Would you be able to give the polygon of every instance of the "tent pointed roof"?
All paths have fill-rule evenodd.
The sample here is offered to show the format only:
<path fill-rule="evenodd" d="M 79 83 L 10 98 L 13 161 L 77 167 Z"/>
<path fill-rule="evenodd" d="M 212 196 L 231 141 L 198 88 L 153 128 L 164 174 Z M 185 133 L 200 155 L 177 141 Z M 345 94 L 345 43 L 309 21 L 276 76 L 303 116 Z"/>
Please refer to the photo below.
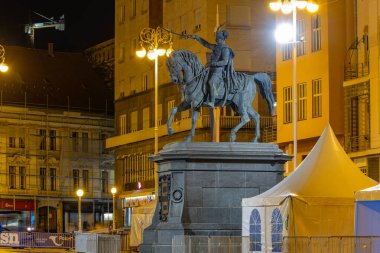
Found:
<path fill-rule="evenodd" d="M 323 132 L 321 136 L 309 154 L 305 159 L 297 168 L 297 169 L 281 182 L 267 191 L 259 195 L 252 198 L 243 199 L 243 206 L 275 204 L 279 204 L 286 198 L 291 196 L 302 199 L 308 202 L 317 201 L 339 199 L 354 199 L 354 193 L 359 190 L 376 185 L 376 182 L 363 174 L 347 155 L 337 139 L 330 125 L 328 125 Z"/>

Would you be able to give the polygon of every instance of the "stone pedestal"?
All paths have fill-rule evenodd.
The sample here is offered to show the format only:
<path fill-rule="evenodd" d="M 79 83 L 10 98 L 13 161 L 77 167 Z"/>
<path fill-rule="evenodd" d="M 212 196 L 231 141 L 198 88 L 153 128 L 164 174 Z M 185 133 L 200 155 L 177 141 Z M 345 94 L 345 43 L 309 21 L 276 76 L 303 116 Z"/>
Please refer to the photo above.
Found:
<path fill-rule="evenodd" d="M 171 246 L 173 236 L 178 235 L 237 236 L 241 235 L 242 218 L 241 198 L 251 197 L 260 194 L 275 185 L 283 179 L 283 164 L 292 158 L 283 153 L 276 144 L 262 143 L 235 143 L 177 142 L 165 146 L 152 160 L 158 164 L 159 182 L 159 197 L 152 225 L 144 231 L 143 243 L 140 247 L 141 253 L 163 253 L 172 252 Z"/>

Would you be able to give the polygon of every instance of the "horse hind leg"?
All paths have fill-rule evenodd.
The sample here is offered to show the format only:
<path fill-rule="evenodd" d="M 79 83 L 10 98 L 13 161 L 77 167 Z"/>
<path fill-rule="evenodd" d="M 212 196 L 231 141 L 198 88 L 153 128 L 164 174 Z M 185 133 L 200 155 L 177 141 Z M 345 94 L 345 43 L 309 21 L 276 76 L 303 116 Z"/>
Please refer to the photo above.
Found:
<path fill-rule="evenodd" d="M 257 142 L 260 137 L 261 133 L 260 132 L 260 117 L 258 113 L 251 107 L 248 108 L 248 113 L 250 117 L 250 118 L 254 120 L 256 125 L 256 132 L 255 136 L 252 140 L 252 142 Z"/>
<path fill-rule="evenodd" d="M 243 112 L 241 114 L 241 119 L 240 123 L 231 130 L 230 138 L 230 142 L 234 142 L 236 139 L 236 133 L 246 124 L 250 121 L 250 119 L 246 111 L 244 109 Z"/>

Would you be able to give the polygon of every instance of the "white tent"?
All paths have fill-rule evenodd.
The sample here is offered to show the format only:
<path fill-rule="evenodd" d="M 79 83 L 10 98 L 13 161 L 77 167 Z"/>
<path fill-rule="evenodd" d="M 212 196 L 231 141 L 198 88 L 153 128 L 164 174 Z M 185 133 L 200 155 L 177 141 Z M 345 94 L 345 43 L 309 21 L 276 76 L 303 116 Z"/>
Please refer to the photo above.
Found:
<path fill-rule="evenodd" d="M 356 166 L 347 155 L 336 138 L 330 126 L 327 126 L 316 144 L 309 154 L 296 170 L 281 182 L 267 191 L 257 196 L 250 198 L 242 199 L 242 236 L 250 236 L 250 242 L 244 252 L 281 252 L 283 236 L 350 235 L 354 235 L 354 191 L 373 186 L 376 182 L 364 175 Z"/>
<path fill-rule="evenodd" d="M 355 193 L 356 204 L 355 221 L 355 235 L 360 236 L 380 236 L 380 184 L 363 190 L 361 190 Z"/>
<path fill-rule="evenodd" d="M 147 204 L 146 205 L 134 208 L 131 221 L 130 240 L 130 246 L 135 247 L 139 246 L 142 242 L 143 233 L 144 229 L 151 225 L 157 202 L 156 201 L 152 201 Z"/>

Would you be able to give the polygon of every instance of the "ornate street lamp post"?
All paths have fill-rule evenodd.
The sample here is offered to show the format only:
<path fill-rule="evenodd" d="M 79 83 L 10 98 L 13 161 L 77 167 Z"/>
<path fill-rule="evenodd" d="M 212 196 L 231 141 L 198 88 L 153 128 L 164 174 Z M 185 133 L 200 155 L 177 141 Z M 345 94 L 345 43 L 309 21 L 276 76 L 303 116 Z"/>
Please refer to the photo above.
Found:
<path fill-rule="evenodd" d="M 1 44 L 0 46 L 0 72 L 7 72 L 9 68 L 5 63 L 5 50 L 3 46 Z"/>
<path fill-rule="evenodd" d="M 316 12 L 320 6 L 313 1 L 287 0 L 279 0 L 270 3 L 269 6 L 271 10 L 275 11 L 279 11 L 281 10 L 283 14 L 288 14 L 292 13 L 292 25 L 288 31 L 285 30 L 290 26 L 285 26 L 279 27 L 276 31 L 276 40 L 282 43 L 291 43 L 292 45 L 293 86 L 293 152 L 294 156 L 293 161 L 293 170 L 295 170 L 297 166 L 297 119 L 298 121 L 297 112 L 297 80 L 296 75 L 297 41 L 297 21 L 296 17 L 297 9 L 301 10 L 306 8 L 310 13 Z M 292 35 L 291 37 L 288 35 Z M 284 35 L 285 37 L 281 36 Z"/>
<path fill-rule="evenodd" d="M 144 28 L 140 33 L 140 43 L 141 49 L 136 52 L 136 55 L 141 58 L 147 56 L 151 60 L 155 60 L 154 77 L 155 82 L 154 85 L 155 90 L 154 113 L 154 154 L 158 154 L 158 57 L 164 55 L 169 56 L 172 51 L 172 34 L 169 32 L 159 27 L 155 29 L 151 28 Z M 156 199 L 158 192 L 158 184 L 157 165 L 155 164 L 155 193 Z M 165 50 L 164 46 L 167 46 L 168 44 L 169 48 Z"/>
<path fill-rule="evenodd" d="M 111 191 L 113 198 L 113 220 L 112 227 L 114 231 L 116 228 L 116 205 L 115 196 L 117 192 L 117 188 L 116 187 L 112 187 L 111 190 Z"/>
<path fill-rule="evenodd" d="M 79 189 L 76 192 L 77 197 L 78 195 L 78 232 L 82 232 L 82 227 L 81 210 L 81 199 L 84 193 L 85 192 L 81 189 Z"/>

